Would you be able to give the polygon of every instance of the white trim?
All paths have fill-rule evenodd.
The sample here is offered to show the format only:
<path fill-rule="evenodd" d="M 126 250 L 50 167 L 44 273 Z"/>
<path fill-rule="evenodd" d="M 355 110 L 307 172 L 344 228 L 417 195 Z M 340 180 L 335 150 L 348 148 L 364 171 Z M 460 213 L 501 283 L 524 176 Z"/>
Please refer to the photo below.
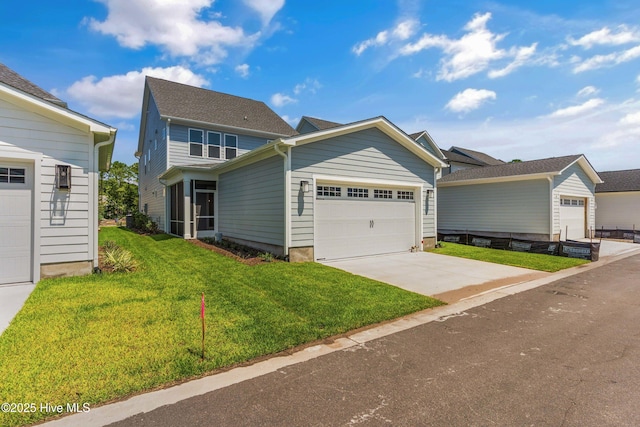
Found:
<path fill-rule="evenodd" d="M 429 145 L 441 156 L 441 160 L 445 159 L 446 157 L 442 152 L 440 148 L 437 145 L 429 133 L 425 130 L 415 139 L 416 142 L 422 137 L 424 136 Z"/>
<path fill-rule="evenodd" d="M 292 198 L 291 189 L 291 147 L 287 147 L 287 153 L 284 153 L 276 143 L 273 146 L 275 152 L 284 159 L 284 171 L 285 187 L 284 208 L 285 212 L 284 219 L 284 243 L 283 252 L 285 256 L 289 256 L 289 249 L 291 246 L 291 196 Z"/>
<path fill-rule="evenodd" d="M 593 168 L 585 157 L 582 154 L 580 157 L 560 171 L 560 174 L 564 173 L 568 169 L 576 163 L 579 163 L 580 166 L 590 179 L 595 184 L 603 183 L 605 181 L 602 181 L 597 173 Z"/>
<path fill-rule="evenodd" d="M 554 176 L 560 175 L 559 171 L 558 172 L 544 173 L 522 175 L 515 175 L 496 177 L 460 180 L 448 182 L 439 181 L 437 186 L 444 187 L 448 187 L 464 185 L 469 185 L 493 183 L 531 180 L 542 179 L 547 179 Z"/>
<path fill-rule="evenodd" d="M 317 174 L 313 174 L 314 180 L 329 183 L 352 184 L 357 184 L 373 186 L 392 187 L 403 187 L 418 188 L 423 186 L 423 182 L 416 182 L 388 180 L 371 178 L 358 178 L 342 176 L 329 175 Z M 314 189 L 316 185 L 314 182 Z"/>
<path fill-rule="evenodd" d="M 554 180 L 552 176 L 547 177 L 549 184 L 549 206 L 550 210 L 549 214 L 550 216 L 549 231 L 549 241 L 554 241 L 554 200 L 555 196 L 554 191 Z"/>
<path fill-rule="evenodd" d="M 31 279 L 34 284 L 40 280 L 40 254 L 41 250 L 40 243 L 41 229 L 39 219 L 41 215 L 40 203 L 41 195 L 41 165 L 43 154 L 38 152 L 32 152 L 22 149 L 14 151 L 4 149 L 4 146 L 0 145 L 0 158 L 15 161 L 29 162 L 33 164 L 33 183 L 32 206 L 32 215 L 31 219 L 32 227 L 32 240 Z"/>

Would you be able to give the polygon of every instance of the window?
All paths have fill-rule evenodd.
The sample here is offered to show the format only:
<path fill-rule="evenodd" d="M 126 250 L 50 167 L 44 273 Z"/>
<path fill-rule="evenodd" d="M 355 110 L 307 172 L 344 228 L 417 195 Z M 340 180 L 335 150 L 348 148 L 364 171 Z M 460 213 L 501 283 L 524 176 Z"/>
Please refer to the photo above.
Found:
<path fill-rule="evenodd" d="M 322 197 L 341 197 L 341 187 L 331 186 L 317 186 L 317 196 Z"/>
<path fill-rule="evenodd" d="M 364 188 L 348 188 L 347 191 L 347 197 L 362 198 L 368 198 L 368 189 Z"/>
<path fill-rule="evenodd" d="M 412 191 L 406 191 L 398 190 L 397 194 L 397 198 L 401 200 L 414 200 L 414 192 Z"/>
<path fill-rule="evenodd" d="M 189 152 L 190 156 L 195 156 L 202 157 L 203 155 L 204 131 L 196 129 L 189 129 Z"/>
<path fill-rule="evenodd" d="M 393 192 L 392 190 L 380 189 L 374 189 L 374 198 L 381 199 L 392 199 L 393 197 Z"/>
<path fill-rule="evenodd" d="M 237 155 L 237 151 L 238 139 L 236 135 L 231 135 L 225 134 L 224 140 L 225 144 L 225 159 L 234 159 Z"/>
<path fill-rule="evenodd" d="M 209 158 L 215 158 L 219 159 L 221 154 L 221 134 L 217 132 L 207 132 L 207 154 Z"/>
<path fill-rule="evenodd" d="M 0 167 L 0 183 L 21 184 L 25 183 L 25 168 L 16 168 Z"/>

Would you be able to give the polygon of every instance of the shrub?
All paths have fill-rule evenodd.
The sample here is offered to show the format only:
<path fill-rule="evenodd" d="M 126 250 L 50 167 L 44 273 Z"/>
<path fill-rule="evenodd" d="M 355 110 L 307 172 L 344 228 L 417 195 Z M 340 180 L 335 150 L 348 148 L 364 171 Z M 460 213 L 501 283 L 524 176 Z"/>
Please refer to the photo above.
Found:
<path fill-rule="evenodd" d="M 272 262 L 274 259 L 274 257 L 272 253 L 268 252 L 265 252 L 260 254 L 257 256 L 265 262 Z"/>
<path fill-rule="evenodd" d="M 147 215 L 142 212 L 135 212 L 132 216 L 133 221 L 132 228 L 139 231 L 152 234 L 158 233 L 158 225 Z"/>
<path fill-rule="evenodd" d="M 136 271 L 138 264 L 131 252 L 116 245 L 110 249 L 103 246 L 104 252 L 104 260 L 105 264 L 111 267 L 114 272 L 127 272 Z"/>

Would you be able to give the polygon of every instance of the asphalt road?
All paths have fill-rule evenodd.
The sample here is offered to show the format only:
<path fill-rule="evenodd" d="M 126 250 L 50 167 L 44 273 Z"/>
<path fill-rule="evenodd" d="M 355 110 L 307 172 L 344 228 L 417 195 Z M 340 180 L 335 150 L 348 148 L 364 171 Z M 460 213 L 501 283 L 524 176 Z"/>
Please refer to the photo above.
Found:
<path fill-rule="evenodd" d="M 639 426 L 640 420 L 640 256 L 634 256 L 532 290 L 498 300 L 462 313 L 373 341 L 355 349 L 340 351 L 269 374 L 118 422 L 114 426 L 334 426 L 362 425 L 425 426 Z"/>

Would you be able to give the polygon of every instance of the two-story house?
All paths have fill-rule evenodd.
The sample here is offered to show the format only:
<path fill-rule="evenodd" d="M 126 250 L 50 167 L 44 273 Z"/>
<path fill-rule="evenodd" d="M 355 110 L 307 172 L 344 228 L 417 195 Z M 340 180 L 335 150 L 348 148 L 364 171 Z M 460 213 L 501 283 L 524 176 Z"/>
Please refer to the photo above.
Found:
<path fill-rule="evenodd" d="M 145 84 L 138 150 L 136 154 L 139 159 L 140 208 L 154 219 L 165 232 L 185 238 L 219 236 L 288 257 L 291 261 L 328 259 L 402 251 L 434 245 L 436 237 L 435 181 L 440 170 L 447 165 L 385 118 L 377 117 L 348 124 L 318 123 L 299 133 L 262 102 L 148 77 Z"/>

